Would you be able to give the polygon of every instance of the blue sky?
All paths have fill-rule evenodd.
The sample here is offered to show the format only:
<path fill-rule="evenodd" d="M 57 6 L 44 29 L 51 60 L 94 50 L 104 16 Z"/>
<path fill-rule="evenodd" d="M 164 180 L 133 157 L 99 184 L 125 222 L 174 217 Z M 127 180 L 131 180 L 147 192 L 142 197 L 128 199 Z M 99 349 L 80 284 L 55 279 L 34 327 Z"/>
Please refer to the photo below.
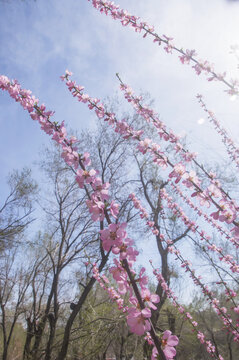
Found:
<path fill-rule="evenodd" d="M 223 85 L 217 83 L 211 84 L 203 78 L 197 78 L 189 67 L 181 65 L 176 54 L 168 55 L 148 39 L 143 39 L 130 29 L 124 28 L 117 22 L 97 12 L 87 0 L 60 0 L 16 1 L 11 0 L 0 3 L 0 65 L 1 73 L 19 80 L 23 87 L 31 89 L 36 96 L 50 108 L 56 111 L 56 118 L 60 120 L 64 119 L 73 129 L 89 125 L 91 120 L 87 109 L 74 101 L 59 78 L 66 68 L 70 69 L 78 82 L 86 86 L 86 90 L 94 96 L 104 97 L 112 94 L 119 87 L 115 75 L 116 71 L 137 91 L 149 91 L 156 102 L 156 106 L 165 122 L 176 130 L 189 132 L 198 131 L 197 120 L 202 114 L 199 108 L 192 113 L 196 103 L 194 97 L 199 92 L 205 95 L 209 107 L 214 108 L 230 128 L 238 109 L 238 101 L 232 104 L 223 92 Z M 154 25 L 159 34 L 167 34 L 175 38 L 175 44 L 187 48 L 195 48 L 200 57 L 216 64 L 218 71 L 228 70 L 235 77 L 237 61 L 230 53 L 230 46 L 239 42 L 239 3 L 222 0 L 181 1 L 171 0 L 165 2 L 136 0 L 126 1 L 120 0 L 119 5 Z M 37 150 L 37 146 L 44 141 L 49 141 L 30 120 L 25 112 L 5 94 L 1 93 L 1 113 L 0 117 L 2 154 L 8 151 L 8 158 L 1 156 L 3 174 L 8 172 L 8 168 L 19 166 L 27 161 L 29 151 L 31 158 Z M 16 157 L 16 148 L 21 148 Z"/>
<path fill-rule="evenodd" d="M 176 54 L 168 55 L 149 39 L 145 39 L 128 28 L 124 28 L 117 22 L 97 12 L 87 0 L 61 0 L 15 1 L 0 1 L 0 65 L 1 73 L 19 80 L 23 87 L 32 90 L 35 95 L 51 109 L 56 111 L 56 120 L 64 120 L 71 128 L 78 129 L 92 125 L 92 116 L 84 106 L 79 104 L 72 98 L 59 78 L 67 68 L 73 71 L 76 81 L 86 86 L 86 90 L 93 96 L 104 97 L 112 95 L 119 86 L 114 73 L 119 72 L 124 80 L 137 91 L 143 90 L 149 92 L 155 100 L 155 107 L 161 115 L 163 120 L 178 133 L 185 132 L 189 134 L 189 140 L 199 152 L 209 146 L 207 141 L 210 128 L 207 123 L 199 127 L 197 121 L 203 115 L 195 100 L 195 95 L 199 92 L 205 95 L 209 108 L 214 109 L 221 120 L 235 136 L 239 138 L 239 132 L 237 127 L 238 101 L 232 103 L 223 92 L 224 86 L 218 83 L 210 84 L 202 77 L 197 77 L 189 67 L 181 65 Z M 162 1 L 120 0 L 119 4 L 133 14 L 141 16 L 145 20 L 154 25 L 158 33 L 172 36 L 176 45 L 186 48 L 195 48 L 200 57 L 214 63 L 219 72 L 226 70 L 233 76 L 237 75 L 237 61 L 230 53 L 230 46 L 239 42 L 239 3 L 222 0 L 181 1 L 175 0 Z M 1 113 L 0 120 L 1 174 L 5 175 L 13 168 L 29 165 L 37 156 L 40 145 L 50 141 L 31 120 L 26 113 L 5 94 L 1 93 L 0 98 Z"/>
<path fill-rule="evenodd" d="M 197 121 L 204 115 L 195 98 L 197 93 L 202 93 L 210 109 L 214 110 L 217 116 L 233 136 L 235 140 L 239 140 L 238 116 L 239 112 L 239 100 L 232 102 L 224 92 L 224 86 L 216 82 L 208 83 L 204 77 L 197 77 L 189 67 L 181 65 L 177 54 L 168 55 L 148 38 L 144 39 L 129 28 L 97 12 L 87 0 L 10 0 L 0 2 L 0 73 L 18 80 L 24 88 L 31 89 L 34 95 L 50 109 L 56 111 L 55 119 L 59 121 L 65 120 L 67 125 L 74 130 L 93 126 L 93 116 L 85 106 L 75 101 L 59 78 L 67 68 L 74 73 L 74 77 L 78 83 L 85 86 L 90 95 L 102 98 L 113 95 L 118 88 L 118 83 L 114 73 L 119 72 L 121 76 L 137 92 L 148 91 L 155 100 L 155 106 L 165 123 L 179 133 L 187 133 L 190 149 L 198 151 L 202 160 L 207 159 L 219 162 L 223 155 L 218 145 L 218 138 L 207 122 L 200 126 Z M 230 52 L 230 45 L 239 44 L 239 2 L 222 0 L 169 0 L 165 1 L 151 0 L 118 0 L 119 5 L 155 26 L 156 33 L 172 36 L 176 46 L 196 50 L 200 58 L 214 62 L 218 72 L 228 71 L 229 77 L 238 77 L 237 60 Z M 0 92 L 0 164 L 1 168 L 0 187 L 0 198 L 6 193 L 5 178 L 12 169 L 30 165 L 38 159 L 41 146 L 51 141 L 30 118 L 26 112 L 5 93 Z"/>

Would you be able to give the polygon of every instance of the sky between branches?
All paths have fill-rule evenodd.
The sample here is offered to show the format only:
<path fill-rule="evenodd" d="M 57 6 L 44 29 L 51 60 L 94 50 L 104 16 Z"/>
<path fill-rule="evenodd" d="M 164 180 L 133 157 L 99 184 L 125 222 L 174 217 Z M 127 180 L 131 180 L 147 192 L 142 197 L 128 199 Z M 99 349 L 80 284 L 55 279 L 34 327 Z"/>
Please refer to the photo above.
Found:
<path fill-rule="evenodd" d="M 217 117 L 239 143 L 238 115 L 239 111 L 239 100 L 232 102 L 224 90 L 223 85 L 216 82 L 208 83 L 203 76 L 199 77 L 186 65 L 181 65 L 177 54 L 169 55 L 149 39 L 145 39 L 128 28 L 122 28 L 121 24 L 97 12 L 87 0 L 46 0 L 10 1 L 0 3 L 0 64 L 1 74 L 18 79 L 23 88 L 31 89 L 34 95 L 50 109 L 56 111 L 55 120 L 60 121 L 65 120 L 69 128 L 80 130 L 86 127 L 92 128 L 94 117 L 85 106 L 75 101 L 59 78 L 67 68 L 74 73 L 74 79 L 80 84 L 85 86 L 88 93 L 102 99 L 115 93 L 119 84 L 115 76 L 116 72 L 120 73 L 123 80 L 134 88 L 135 92 L 148 91 L 155 100 L 155 108 L 161 115 L 162 120 L 177 133 L 187 133 L 190 150 L 200 152 L 199 159 L 220 162 L 223 155 L 218 147 L 219 137 L 212 131 L 208 121 L 199 126 L 198 121 L 204 115 L 195 98 L 197 93 L 203 93 L 209 109 L 214 110 Z M 172 36 L 176 46 L 196 50 L 200 58 L 213 62 L 218 72 L 228 71 L 229 77 L 238 77 L 237 60 L 230 54 L 230 45 L 239 44 L 239 5 L 238 1 L 214 0 L 184 0 L 152 1 L 136 0 L 118 0 L 119 5 L 133 14 L 154 25 L 157 33 Z M 2 199 L 6 194 L 5 177 L 13 168 L 30 167 L 33 161 L 38 159 L 38 153 L 43 143 L 47 145 L 51 141 L 30 118 L 27 113 L 6 94 L 0 92 L 0 160 L 1 170 L 0 195 Z"/>
<path fill-rule="evenodd" d="M 23 2 L 17 1 L 0 2 L 0 63 L 1 73 L 11 78 L 17 78 L 24 88 L 31 89 L 35 95 L 51 109 L 56 110 L 56 120 L 64 120 L 71 128 L 79 129 L 85 126 L 91 126 L 92 116 L 84 106 L 77 104 L 59 79 L 67 67 L 73 72 L 78 83 L 83 84 L 91 95 L 103 98 L 114 93 L 119 86 L 114 73 L 119 72 L 125 82 L 131 85 L 137 92 L 148 91 L 156 101 L 155 106 L 164 121 L 178 133 L 185 132 L 189 134 L 189 140 L 196 149 L 201 151 L 208 146 L 208 137 L 211 133 L 208 123 L 200 127 L 197 122 L 203 115 L 195 99 L 196 93 L 203 93 L 209 108 L 215 110 L 216 114 L 235 137 L 239 139 L 239 133 L 237 125 L 238 101 L 232 103 L 223 92 L 223 85 L 218 83 L 209 83 L 202 77 L 198 78 L 188 66 L 182 66 L 178 60 L 177 55 L 169 55 L 149 40 L 127 28 L 122 28 L 119 23 L 97 12 L 87 0 L 45 0 L 33 1 L 27 0 Z M 200 57 L 214 63 L 219 72 L 226 71 L 236 77 L 236 58 L 229 54 L 231 46 L 239 42 L 239 3 L 220 0 L 183 1 L 173 0 L 166 1 L 119 0 L 120 6 L 154 25 L 157 32 L 174 37 L 177 46 L 196 50 Z M 5 94 L 1 93 L 0 99 L 1 109 L 0 120 L 1 172 L 4 176 L 13 168 L 30 165 L 32 160 L 36 158 L 40 143 L 49 141 L 23 110 Z"/>

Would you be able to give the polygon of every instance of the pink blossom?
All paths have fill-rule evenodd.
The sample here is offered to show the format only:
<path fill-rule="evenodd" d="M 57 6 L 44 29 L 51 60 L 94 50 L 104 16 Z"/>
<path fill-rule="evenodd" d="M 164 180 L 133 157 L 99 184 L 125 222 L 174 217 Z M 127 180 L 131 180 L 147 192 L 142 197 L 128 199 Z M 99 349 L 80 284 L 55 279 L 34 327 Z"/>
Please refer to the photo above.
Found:
<path fill-rule="evenodd" d="M 196 52 L 195 50 L 191 50 L 187 49 L 185 53 L 183 55 L 179 56 L 179 58 L 182 64 L 189 64 L 191 59 L 192 59 L 193 56 L 196 56 Z"/>
<path fill-rule="evenodd" d="M 110 205 L 110 211 L 111 215 L 115 218 L 117 218 L 117 217 L 119 210 L 119 204 L 118 204 L 113 200 Z"/>
<path fill-rule="evenodd" d="M 236 218 L 236 214 L 235 211 L 230 210 L 232 209 L 228 209 L 224 211 L 220 214 L 219 219 L 219 221 L 226 222 L 228 224 L 232 223 L 235 219 Z"/>
<path fill-rule="evenodd" d="M 164 353 L 167 360 L 173 360 L 176 354 L 176 350 L 175 350 L 174 346 L 178 345 L 178 337 L 174 335 L 170 335 L 172 334 L 171 331 L 167 330 L 166 330 L 163 335 L 162 338 L 162 348 Z M 152 355 L 151 360 L 157 360 L 158 358 L 158 351 L 156 347 L 154 347 L 152 353 Z"/>
<path fill-rule="evenodd" d="M 233 308 L 234 312 L 237 312 L 235 313 L 239 314 L 239 306 Z"/>
<path fill-rule="evenodd" d="M 160 299 L 158 295 L 156 294 L 151 294 L 149 290 L 147 289 L 143 289 L 141 292 L 141 296 L 143 300 L 145 303 L 145 305 L 153 309 L 154 310 L 158 309 L 157 308 L 153 303 L 159 303 Z"/>
<path fill-rule="evenodd" d="M 138 150 L 144 154 L 146 153 L 148 148 L 149 148 L 149 146 L 152 141 L 152 140 L 147 138 L 142 141 L 140 141 L 140 142 L 137 148 L 138 148 Z"/>
<path fill-rule="evenodd" d="M 178 183 L 183 175 L 186 171 L 185 166 L 181 163 L 179 163 L 174 166 L 174 170 L 169 174 L 169 178 L 177 177 L 176 178 L 175 183 Z"/>
<path fill-rule="evenodd" d="M 87 152 L 85 152 L 81 158 L 81 160 L 82 162 L 85 167 L 90 165 L 91 163 L 90 154 Z"/>
<path fill-rule="evenodd" d="M 78 168 L 77 173 L 76 180 L 79 185 L 80 188 L 83 188 L 85 184 L 88 184 L 93 183 L 95 178 L 96 172 L 94 169 L 91 169 L 90 171 L 79 169 Z"/>
<path fill-rule="evenodd" d="M 127 274 L 123 267 L 120 264 L 117 259 L 114 259 L 114 262 L 116 266 L 110 268 L 109 270 L 113 277 L 117 282 L 123 282 L 127 281 Z"/>
<path fill-rule="evenodd" d="M 190 189 L 192 189 L 194 186 L 194 184 L 198 185 L 199 187 L 200 183 L 200 182 L 195 172 L 196 171 L 191 171 L 188 173 L 184 173 L 182 177 L 184 180 L 183 179 L 183 184 Z"/>
<path fill-rule="evenodd" d="M 108 182 L 103 184 L 102 183 L 101 179 L 98 177 L 96 178 L 95 178 L 93 183 L 92 184 L 93 189 L 95 190 L 95 194 L 100 197 L 102 201 L 107 200 L 109 199 L 108 190 L 110 186 L 110 184 Z"/>
<path fill-rule="evenodd" d="M 128 311 L 127 322 L 130 328 L 130 331 L 140 336 L 151 329 L 150 323 L 147 319 L 151 317 L 151 313 L 150 309 L 146 308 L 142 310 L 139 310 L 134 308 L 130 308 Z"/>
<path fill-rule="evenodd" d="M 79 156 L 76 150 L 70 146 L 65 146 L 67 145 L 62 144 L 62 148 L 63 150 L 61 154 L 61 156 L 68 165 L 72 166 L 76 169 L 78 168 L 79 164 Z"/>
<path fill-rule="evenodd" d="M 98 220 L 102 221 L 104 218 L 104 212 L 105 204 L 94 195 L 92 195 L 91 198 L 91 200 L 87 200 L 86 203 L 88 207 L 91 214 L 92 214 L 91 217 L 93 221 L 97 221 Z"/>
<path fill-rule="evenodd" d="M 143 267 L 142 267 L 139 274 L 139 278 L 136 280 L 139 282 L 141 289 L 144 289 L 148 282 L 148 277 L 146 275 L 142 275 L 145 273 L 146 269 Z"/>
<path fill-rule="evenodd" d="M 166 330 L 163 335 L 162 340 L 162 348 L 167 359 L 174 359 L 172 358 L 176 355 L 176 351 L 174 347 L 174 346 L 178 345 L 178 343 L 179 341 L 177 336 L 175 335 L 170 335 L 172 334 L 171 331 L 167 330 Z"/>
<path fill-rule="evenodd" d="M 138 257 L 139 252 L 131 246 L 129 248 L 127 245 L 123 244 L 120 248 L 120 260 L 127 259 L 128 262 L 131 267 L 136 260 L 137 255 Z"/>
<path fill-rule="evenodd" d="M 209 193 L 210 191 L 210 196 L 216 197 L 217 198 L 221 196 L 222 195 L 220 189 L 219 191 L 218 187 L 213 184 L 211 184 L 208 188 Z"/>
<path fill-rule="evenodd" d="M 123 241 L 127 234 L 125 230 L 125 229 L 127 225 L 126 223 L 118 224 L 110 224 L 108 228 L 105 229 L 100 231 L 101 237 L 102 242 L 104 250 L 108 251 L 113 247 L 120 247 L 123 243 Z"/>

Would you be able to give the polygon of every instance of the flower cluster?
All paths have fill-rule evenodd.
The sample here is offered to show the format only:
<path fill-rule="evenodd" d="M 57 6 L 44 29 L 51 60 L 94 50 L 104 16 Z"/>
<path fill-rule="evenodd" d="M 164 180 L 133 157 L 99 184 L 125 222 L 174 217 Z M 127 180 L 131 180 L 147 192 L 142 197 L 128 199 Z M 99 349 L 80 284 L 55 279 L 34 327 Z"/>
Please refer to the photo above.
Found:
<path fill-rule="evenodd" d="M 92 269 L 93 275 L 94 277 L 103 289 L 106 290 L 110 298 L 111 299 L 117 303 L 118 309 L 125 313 L 126 311 L 127 313 L 127 309 L 124 305 L 124 301 L 120 294 L 111 286 L 109 285 L 110 283 L 108 279 L 105 275 L 100 275 L 99 269 L 97 268 L 96 264 L 93 264 Z"/>
<path fill-rule="evenodd" d="M 167 360 L 170 360 L 174 358 L 176 354 L 176 351 L 174 347 L 177 346 L 179 341 L 177 336 L 173 335 L 172 335 L 171 331 L 167 330 L 168 331 L 165 331 L 162 337 L 162 347 Z M 154 347 L 152 353 L 152 360 L 157 360 L 158 358 L 158 352 L 156 347 Z"/>

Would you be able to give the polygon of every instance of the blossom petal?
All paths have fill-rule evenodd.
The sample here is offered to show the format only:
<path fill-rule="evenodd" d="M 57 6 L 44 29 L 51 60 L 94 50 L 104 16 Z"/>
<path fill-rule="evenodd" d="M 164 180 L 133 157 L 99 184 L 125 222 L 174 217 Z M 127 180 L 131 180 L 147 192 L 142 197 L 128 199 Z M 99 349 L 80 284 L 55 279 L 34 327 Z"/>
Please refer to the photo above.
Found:
<path fill-rule="evenodd" d="M 178 343 L 179 341 L 177 336 L 173 335 L 169 337 L 167 341 L 167 345 L 171 346 L 175 346 L 179 344 Z"/>
<path fill-rule="evenodd" d="M 164 351 L 165 356 L 170 359 L 173 359 L 175 357 L 176 353 L 176 352 L 175 348 L 170 346 L 166 346 L 163 351 Z"/>
<path fill-rule="evenodd" d="M 146 318 L 150 318 L 151 316 L 151 310 L 147 308 L 146 308 L 141 311 L 144 317 Z"/>

